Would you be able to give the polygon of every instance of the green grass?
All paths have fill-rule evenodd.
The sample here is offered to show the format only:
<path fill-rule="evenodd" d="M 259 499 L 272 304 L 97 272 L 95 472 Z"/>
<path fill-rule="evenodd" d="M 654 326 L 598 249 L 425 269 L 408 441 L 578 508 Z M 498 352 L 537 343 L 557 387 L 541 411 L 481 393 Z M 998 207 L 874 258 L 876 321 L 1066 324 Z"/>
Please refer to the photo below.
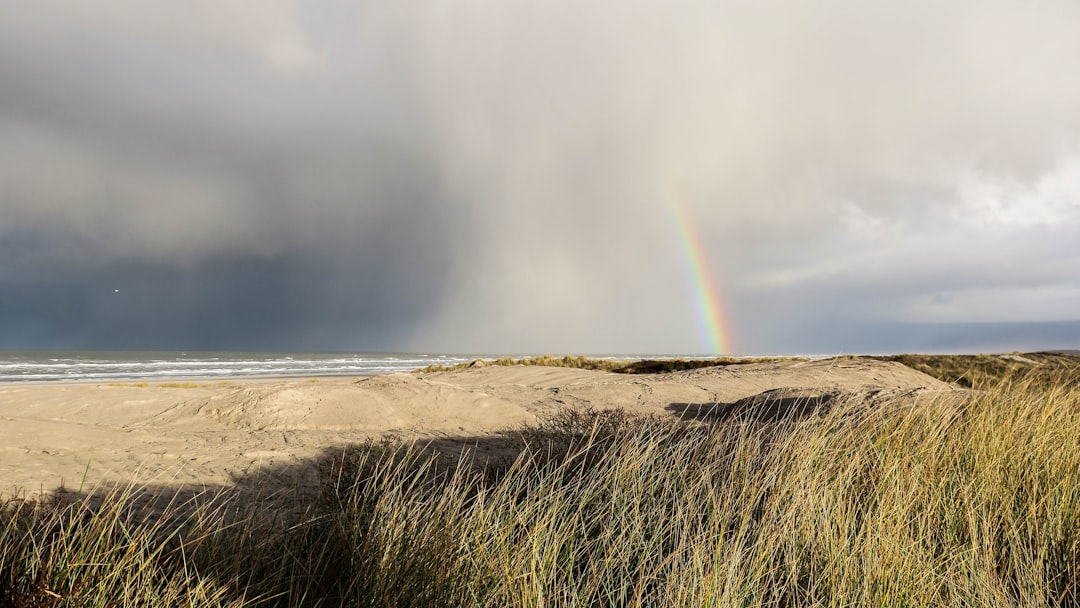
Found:
<path fill-rule="evenodd" d="M 268 510 L 272 501 L 177 498 L 163 515 L 147 516 L 136 488 L 43 503 L 8 500 L 0 520 L 0 606 L 732 606 L 1075 606 L 1080 604 L 1080 391 L 1073 378 L 1009 373 L 1005 381 L 968 392 L 903 398 L 871 409 L 861 402 L 839 400 L 826 412 L 771 422 L 748 416 L 718 421 L 631 417 L 623 411 L 568 411 L 498 440 L 521 455 L 505 461 L 460 457 L 390 440 L 355 446 L 319 463 L 323 489 L 296 513 Z"/>

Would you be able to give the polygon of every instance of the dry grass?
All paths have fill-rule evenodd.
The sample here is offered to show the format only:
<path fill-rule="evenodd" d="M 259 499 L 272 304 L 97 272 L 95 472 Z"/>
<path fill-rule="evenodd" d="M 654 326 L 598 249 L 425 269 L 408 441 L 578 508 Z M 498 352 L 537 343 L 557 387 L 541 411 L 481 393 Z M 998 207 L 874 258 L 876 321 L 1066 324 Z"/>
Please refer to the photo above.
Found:
<path fill-rule="evenodd" d="M 964 387 L 991 388 L 1004 381 L 1033 383 L 1045 386 L 1061 385 L 1076 386 L 1080 379 L 1080 355 L 1043 352 L 1039 353 L 1013 353 L 1001 355 L 980 354 L 976 355 L 919 355 L 907 354 L 873 358 L 881 360 L 896 361 L 945 381 L 952 382 Z"/>
<path fill-rule="evenodd" d="M 520 449 L 520 457 L 501 464 L 481 466 L 468 455 L 449 460 L 422 447 L 389 441 L 357 447 L 323 464 L 324 493 L 303 516 L 275 523 L 252 504 L 212 503 L 174 509 L 171 519 L 135 517 L 131 490 L 96 499 L 38 504 L 8 501 L 0 521 L 0 606 L 601 606 L 1080 606 L 1080 391 L 1073 377 L 1011 376 L 1004 382 L 965 394 L 901 399 L 869 411 L 861 402 L 838 402 L 827 412 L 766 422 L 752 416 L 713 422 L 631 417 L 621 412 L 569 411 L 503 439 Z"/>
<path fill-rule="evenodd" d="M 496 359 L 486 360 L 481 359 L 474 361 L 450 365 L 433 365 L 417 370 L 418 373 L 427 373 L 459 370 L 472 367 L 495 366 L 511 366 L 516 365 L 557 367 L 611 371 L 618 371 L 629 362 L 624 361 L 588 358 L 583 356 L 571 356 L 555 357 L 548 355 L 517 359 L 510 357 L 504 357 Z"/>
<path fill-rule="evenodd" d="M 902 606 L 953 605 L 978 606 L 1075 605 L 1080 596 L 1080 401 L 1076 393 L 1010 385 L 995 393 L 973 393 L 962 403 L 946 399 L 896 403 L 871 413 L 860 403 L 841 404 L 824 416 L 761 425 L 748 418 L 710 426 L 628 418 L 619 414 L 567 415 L 527 434 L 524 455 L 493 480 L 478 473 L 438 472 L 438 462 L 399 452 L 390 457 L 363 452 L 360 465 L 346 466 L 337 488 L 345 509 L 359 507 L 347 521 L 372 520 L 357 555 L 392 555 L 388 562 L 364 562 L 370 598 L 402 592 L 390 605 L 591 606 Z M 437 549 L 432 554 L 406 551 L 412 541 Z"/>
<path fill-rule="evenodd" d="M 794 357 L 718 357 L 706 359 L 687 359 L 679 358 L 635 361 L 627 360 L 601 359 L 569 355 L 558 357 L 545 355 L 535 357 L 515 359 L 509 356 L 490 360 L 479 360 L 451 365 L 433 365 L 417 370 L 418 373 L 425 373 L 451 371 L 473 367 L 492 366 L 540 366 L 609 371 L 609 372 L 638 374 L 645 373 L 662 373 L 720 366 L 790 360 L 801 360 Z"/>
<path fill-rule="evenodd" d="M 992 387 L 1002 381 L 1031 381 L 1044 385 L 1080 382 L 1080 355 L 1044 352 L 1040 353 L 1015 353 L 1000 355 L 985 354 L 969 355 L 930 355 L 908 354 L 884 356 L 842 356 L 837 359 L 869 359 L 899 362 L 939 379 L 966 387 Z M 687 359 L 677 358 L 633 361 L 589 358 L 582 356 L 555 357 L 546 355 L 537 357 L 517 359 L 506 357 L 490 360 L 480 360 L 452 365 L 434 365 L 419 369 L 418 373 L 442 372 L 481 366 L 544 366 L 599 370 L 620 373 L 664 373 L 720 366 L 783 361 L 806 360 L 800 357 L 719 357 L 703 359 Z"/>

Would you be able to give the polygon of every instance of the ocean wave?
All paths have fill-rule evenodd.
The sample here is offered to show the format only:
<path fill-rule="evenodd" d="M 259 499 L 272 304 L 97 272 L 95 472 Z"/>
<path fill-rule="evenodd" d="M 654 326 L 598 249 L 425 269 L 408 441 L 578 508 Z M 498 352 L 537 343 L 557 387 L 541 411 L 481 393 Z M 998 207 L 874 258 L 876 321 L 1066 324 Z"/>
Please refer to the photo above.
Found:
<path fill-rule="evenodd" d="M 201 356 L 190 353 L 102 353 L 98 352 L 42 353 L 22 351 L 0 353 L 0 382 L 19 382 L 143 380 L 178 378 L 213 378 L 312 375 L 371 375 L 413 370 L 431 364 L 455 364 L 475 358 L 432 354 L 389 355 L 367 354 L 345 355 L 335 353 L 326 355 L 300 353 L 274 354 L 237 353 L 233 355 L 218 353 Z"/>

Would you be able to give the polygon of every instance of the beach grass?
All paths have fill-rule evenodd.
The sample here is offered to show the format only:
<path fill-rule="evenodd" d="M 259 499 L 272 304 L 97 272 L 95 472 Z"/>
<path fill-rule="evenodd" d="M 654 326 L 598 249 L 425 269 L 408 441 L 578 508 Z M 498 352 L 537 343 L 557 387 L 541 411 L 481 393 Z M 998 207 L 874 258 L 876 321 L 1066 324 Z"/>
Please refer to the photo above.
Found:
<path fill-rule="evenodd" d="M 867 359 L 898 362 L 934 377 L 963 387 L 990 386 L 1005 380 L 1023 380 L 1036 381 L 1045 385 L 1064 382 L 1073 383 L 1080 382 L 1080 355 L 1066 353 L 1038 352 L 1034 353 L 936 355 L 910 354 L 879 356 L 847 355 L 834 357 L 828 360 Z M 504 357 L 494 359 L 482 359 L 450 365 L 433 365 L 418 369 L 417 373 L 453 371 L 473 367 L 496 366 L 544 366 L 596 370 L 627 374 L 665 373 L 724 366 L 785 361 L 807 361 L 807 357 L 732 357 L 724 356 L 692 359 L 680 358 L 633 360 L 604 359 L 581 356 L 543 356 L 522 358 Z"/>
<path fill-rule="evenodd" d="M 971 380 L 978 390 L 910 395 L 870 407 L 864 402 L 840 399 L 826 411 L 775 420 L 747 414 L 719 421 L 632 416 L 623 411 L 567 410 L 498 439 L 519 455 L 505 460 L 483 460 L 466 450 L 456 454 L 389 439 L 340 450 L 319 464 L 323 488 L 293 513 L 267 511 L 269 501 L 175 498 L 163 509 L 143 511 L 139 490 L 131 487 L 36 502 L 7 500 L 0 523 L 0 606 L 725 606 L 1080 606 L 1080 390 L 1073 377 L 1010 371 Z"/>
<path fill-rule="evenodd" d="M 1000 383 L 1017 381 L 1037 384 L 1048 387 L 1058 385 L 1076 386 L 1080 381 L 1080 354 L 1049 352 L 1025 353 L 958 355 L 932 355 L 910 354 L 870 357 L 878 360 L 895 361 L 944 381 L 954 383 L 964 387 L 991 388 Z"/>
<path fill-rule="evenodd" d="M 571 368 L 635 374 L 648 373 L 663 373 L 704 368 L 709 367 L 790 360 L 806 360 L 798 357 L 716 357 L 697 359 L 680 358 L 633 360 L 594 358 L 581 355 L 575 356 L 568 355 L 559 357 L 548 355 L 521 358 L 505 357 L 494 359 L 482 359 L 450 365 L 432 365 L 419 369 L 416 373 L 427 373 L 453 371 L 473 367 L 496 366 L 537 366 Z"/>

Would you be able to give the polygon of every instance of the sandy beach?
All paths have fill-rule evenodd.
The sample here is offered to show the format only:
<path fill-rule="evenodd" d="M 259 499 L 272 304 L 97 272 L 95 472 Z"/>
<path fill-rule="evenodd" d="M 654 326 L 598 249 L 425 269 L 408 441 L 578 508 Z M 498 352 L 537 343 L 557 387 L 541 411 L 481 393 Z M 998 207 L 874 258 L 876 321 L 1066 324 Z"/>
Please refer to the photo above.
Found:
<path fill-rule="evenodd" d="M 855 393 L 869 400 L 900 393 L 951 390 L 949 385 L 897 363 L 857 360 L 767 362 L 662 374 L 631 375 L 555 367 L 481 366 L 448 372 L 402 373 L 360 378 L 257 379 L 220 382 L 76 384 L 70 383 L 0 385 L 0 420 L 5 440 L 0 452 L 0 494 L 27 496 L 60 488 L 76 490 L 104 483 L 134 483 L 168 487 L 228 486 L 254 477 L 292 487 L 312 482 L 313 463 L 321 454 L 382 435 L 438 441 L 479 441 L 566 407 L 621 408 L 637 413 L 690 417 L 735 410 L 764 399 L 780 410 L 795 402 L 822 403 L 837 395 Z"/>

